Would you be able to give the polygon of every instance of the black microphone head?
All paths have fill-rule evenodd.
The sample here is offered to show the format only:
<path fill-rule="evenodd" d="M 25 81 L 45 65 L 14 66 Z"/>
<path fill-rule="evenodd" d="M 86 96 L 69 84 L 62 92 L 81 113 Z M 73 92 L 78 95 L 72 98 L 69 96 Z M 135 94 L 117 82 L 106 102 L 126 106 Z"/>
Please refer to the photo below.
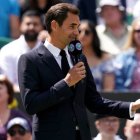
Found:
<path fill-rule="evenodd" d="M 82 46 L 79 40 L 75 40 L 71 42 L 70 42 L 68 46 L 68 51 L 70 55 L 71 55 L 73 59 L 73 63 L 75 64 L 80 61 L 80 59 L 82 51 Z"/>
<path fill-rule="evenodd" d="M 68 51 L 71 55 L 76 56 L 81 54 L 82 52 L 82 46 L 79 40 L 73 40 L 75 41 L 71 41 L 68 46 Z"/>

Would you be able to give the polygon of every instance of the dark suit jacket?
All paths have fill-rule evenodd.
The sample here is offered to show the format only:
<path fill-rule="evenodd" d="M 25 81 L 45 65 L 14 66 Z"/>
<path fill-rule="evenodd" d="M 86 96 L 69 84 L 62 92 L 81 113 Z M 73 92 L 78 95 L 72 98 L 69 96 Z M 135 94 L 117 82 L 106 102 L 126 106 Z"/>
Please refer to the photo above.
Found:
<path fill-rule="evenodd" d="M 72 91 L 63 79 L 64 77 L 60 68 L 52 54 L 42 45 L 39 48 L 21 56 L 19 62 L 19 84 L 21 92 L 22 99 L 26 110 L 29 114 L 33 115 L 33 140 L 75 140 L 75 126 L 78 125 L 80 129 L 82 140 L 91 140 L 91 137 L 88 122 L 86 111 L 86 107 L 92 112 L 105 114 L 116 115 L 114 116 L 129 118 L 129 107 L 130 103 L 122 102 L 117 102 L 102 98 L 96 89 L 93 78 L 86 60 L 86 58 L 82 55 L 81 60 L 85 63 L 86 69 L 86 77 L 82 81 L 77 84 L 75 88 L 75 92 Z"/>

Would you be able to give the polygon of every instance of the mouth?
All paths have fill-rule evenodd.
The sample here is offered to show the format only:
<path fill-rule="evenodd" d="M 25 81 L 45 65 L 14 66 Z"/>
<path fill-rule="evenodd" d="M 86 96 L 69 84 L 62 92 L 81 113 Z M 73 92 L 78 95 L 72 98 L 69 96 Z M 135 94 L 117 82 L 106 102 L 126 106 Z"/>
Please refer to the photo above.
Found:
<path fill-rule="evenodd" d="M 77 40 L 77 36 L 70 36 L 70 40 L 72 41 Z"/>

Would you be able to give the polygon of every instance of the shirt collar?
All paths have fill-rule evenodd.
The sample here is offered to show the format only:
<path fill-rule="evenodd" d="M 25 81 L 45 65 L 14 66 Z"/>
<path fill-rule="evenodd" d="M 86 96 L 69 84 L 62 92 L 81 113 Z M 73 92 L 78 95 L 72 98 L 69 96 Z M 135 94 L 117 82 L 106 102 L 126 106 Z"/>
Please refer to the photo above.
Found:
<path fill-rule="evenodd" d="M 58 57 L 60 54 L 61 49 L 60 49 L 57 47 L 53 45 L 49 42 L 46 40 L 44 44 L 45 47 L 56 57 Z M 66 46 L 65 49 L 63 50 L 65 50 L 67 55 L 69 55 L 68 52 L 68 48 Z"/>
<path fill-rule="evenodd" d="M 22 35 L 19 37 L 19 41 L 22 42 L 23 45 L 22 45 L 24 49 L 28 50 L 27 51 L 31 50 L 31 49 L 28 45 L 25 39 L 24 35 Z M 34 49 L 40 46 L 42 43 L 41 41 L 37 40 L 35 45 L 34 48 L 31 48 Z"/>
<path fill-rule="evenodd" d="M 101 140 L 101 134 L 99 132 L 98 135 L 93 139 L 96 140 Z M 123 140 L 117 135 L 115 135 L 114 138 L 114 140 Z"/>

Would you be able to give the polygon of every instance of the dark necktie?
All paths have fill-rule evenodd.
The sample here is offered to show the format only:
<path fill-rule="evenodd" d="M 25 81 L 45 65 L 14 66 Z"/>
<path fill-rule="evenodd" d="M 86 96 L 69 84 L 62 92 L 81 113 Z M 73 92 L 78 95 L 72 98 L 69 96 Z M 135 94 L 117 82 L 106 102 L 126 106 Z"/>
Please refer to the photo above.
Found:
<path fill-rule="evenodd" d="M 64 75 L 65 77 L 68 72 L 70 68 L 69 64 L 67 59 L 65 50 L 61 50 L 60 52 L 61 58 L 62 56 L 61 61 L 61 68 Z"/>

